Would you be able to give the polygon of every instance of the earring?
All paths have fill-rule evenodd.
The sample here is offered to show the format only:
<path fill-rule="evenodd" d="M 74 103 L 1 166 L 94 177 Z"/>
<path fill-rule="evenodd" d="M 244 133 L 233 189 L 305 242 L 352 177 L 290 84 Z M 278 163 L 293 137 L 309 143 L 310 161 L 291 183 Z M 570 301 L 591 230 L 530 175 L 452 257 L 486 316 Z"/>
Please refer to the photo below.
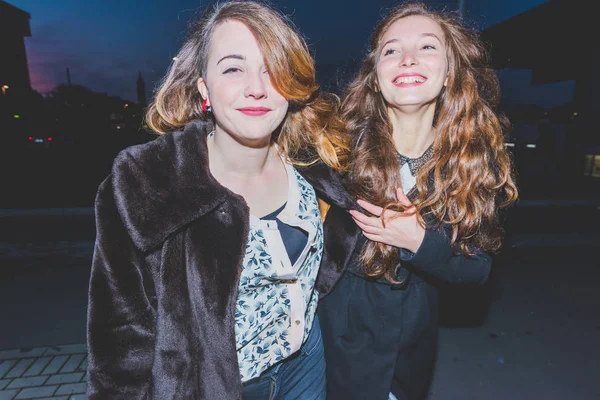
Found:
<path fill-rule="evenodd" d="M 201 107 L 203 112 L 211 112 L 211 106 L 208 105 L 208 103 L 207 99 L 204 99 L 202 102 Z"/>

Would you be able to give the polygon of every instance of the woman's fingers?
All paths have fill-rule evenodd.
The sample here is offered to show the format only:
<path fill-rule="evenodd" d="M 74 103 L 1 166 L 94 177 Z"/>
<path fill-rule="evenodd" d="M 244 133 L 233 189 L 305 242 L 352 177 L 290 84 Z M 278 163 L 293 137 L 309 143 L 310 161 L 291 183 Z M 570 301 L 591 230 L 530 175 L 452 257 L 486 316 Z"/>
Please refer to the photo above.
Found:
<path fill-rule="evenodd" d="M 365 225 L 380 229 L 385 229 L 387 222 L 391 221 L 399 217 L 405 216 L 405 212 L 398 212 L 394 211 L 386 210 L 383 217 L 379 216 L 374 217 L 370 217 L 358 211 L 354 210 L 349 210 L 350 213 L 354 219 L 359 221 Z M 379 208 L 381 211 L 381 207 L 376 207 Z"/>
<path fill-rule="evenodd" d="M 377 242 L 384 243 L 384 239 L 380 236 L 376 234 L 370 234 L 366 232 L 363 231 L 364 236 L 368 239 L 372 241 Z"/>
<path fill-rule="evenodd" d="M 375 234 L 379 232 L 379 229 L 380 228 L 369 225 L 367 225 L 356 219 L 354 219 L 355 222 L 360 229 L 366 234 Z"/>
<path fill-rule="evenodd" d="M 405 209 L 399 214 L 401 215 L 410 214 L 414 213 L 414 206 L 412 203 L 404 193 L 402 188 L 398 188 L 396 193 L 398 202 L 400 206 Z M 383 213 L 383 208 L 370 203 L 364 200 L 360 199 L 358 201 L 359 205 L 372 214 L 379 217 Z M 387 210 L 385 214 L 385 218 L 394 218 L 400 215 L 396 215 L 391 211 Z"/>
<path fill-rule="evenodd" d="M 380 216 L 383 210 L 383 208 L 379 207 L 368 202 L 360 199 L 357 201 L 359 205 L 372 214 L 378 216 Z"/>
<path fill-rule="evenodd" d="M 369 217 L 355 210 L 351 210 L 350 213 L 354 219 L 359 221 L 364 224 L 368 226 L 376 227 L 378 228 L 382 226 L 381 223 L 380 218 L 376 217 Z"/>
<path fill-rule="evenodd" d="M 404 209 L 402 213 L 404 215 L 411 215 L 415 213 L 416 212 L 416 208 L 404 193 L 402 188 L 398 188 L 397 191 L 397 199 L 399 203 Z"/>
<path fill-rule="evenodd" d="M 398 188 L 397 191 L 397 199 L 398 201 L 403 207 L 408 208 L 412 207 L 413 206 L 412 203 L 404 193 L 402 188 Z"/>

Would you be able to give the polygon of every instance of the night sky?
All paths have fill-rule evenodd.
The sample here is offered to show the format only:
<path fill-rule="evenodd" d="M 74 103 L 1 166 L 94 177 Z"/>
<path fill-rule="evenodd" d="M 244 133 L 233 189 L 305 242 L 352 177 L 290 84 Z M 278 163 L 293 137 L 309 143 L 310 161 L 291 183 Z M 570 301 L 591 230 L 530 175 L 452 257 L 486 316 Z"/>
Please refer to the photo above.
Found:
<path fill-rule="evenodd" d="M 138 71 L 142 71 L 149 97 L 155 84 L 165 73 L 183 38 L 187 23 L 206 2 L 197 0 L 164 0 L 157 2 L 142 0 L 7 0 L 11 4 L 31 13 L 32 36 L 26 39 L 30 72 L 33 88 L 43 93 L 50 91 L 58 84 L 66 81 L 65 69 L 69 66 L 72 83 L 86 86 L 96 91 L 120 96 L 128 100 L 136 101 L 136 82 Z M 362 58 L 372 29 L 385 11 L 397 4 L 399 0 L 273 0 L 273 4 L 291 17 L 305 35 L 318 64 L 327 66 L 326 70 L 335 70 L 337 66 L 351 65 Z M 556 106 L 571 99 L 573 84 L 569 82 L 533 87 L 529 85 L 530 75 L 528 71 L 499 70 L 505 103 L 536 103 L 546 106 Z M 483 29 L 541 4 L 545 0 L 465 0 L 465 18 L 474 28 Z M 439 7 L 457 8 L 457 1 L 428 1 Z"/>

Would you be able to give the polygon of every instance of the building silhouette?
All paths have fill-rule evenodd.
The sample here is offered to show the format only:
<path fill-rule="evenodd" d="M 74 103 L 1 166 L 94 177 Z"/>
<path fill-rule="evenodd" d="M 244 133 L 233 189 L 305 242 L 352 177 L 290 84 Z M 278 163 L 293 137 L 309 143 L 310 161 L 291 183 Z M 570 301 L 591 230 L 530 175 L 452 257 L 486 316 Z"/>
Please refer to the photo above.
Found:
<path fill-rule="evenodd" d="M 482 32 L 482 38 L 489 48 L 494 68 L 522 69 L 531 71 L 531 85 L 537 85 L 568 81 L 573 81 L 574 85 L 573 97 L 565 100 L 569 103 L 552 116 L 552 123 L 557 124 L 561 122 L 567 125 L 563 142 L 554 146 L 561 147 L 561 161 L 560 172 L 562 177 L 560 182 L 554 181 L 553 186 L 560 188 L 560 192 L 571 195 L 577 191 L 586 196 L 597 195 L 600 191 L 600 174 L 596 175 L 592 166 L 600 165 L 600 137 L 596 128 L 596 119 L 600 111 L 600 79 L 597 72 L 600 67 L 600 46 L 589 32 L 596 11 L 590 7 L 595 3 L 585 0 L 549 0 L 537 6 L 488 28 Z M 534 160 L 533 153 L 537 152 L 539 156 L 552 147 L 551 143 L 547 145 L 543 140 L 550 138 L 549 143 L 555 139 L 542 124 L 540 133 L 542 141 L 542 149 L 524 150 L 528 157 L 540 167 L 539 160 Z M 560 57 L 556 50 L 560 48 Z M 568 109 L 568 118 L 564 118 Z M 542 182 L 536 178 L 536 184 Z"/>
<path fill-rule="evenodd" d="M 32 108 L 39 104 L 39 99 L 31 88 L 25 44 L 25 37 L 31 36 L 30 21 L 30 14 L 4 1 L 0 0 L 0 135 L 3 141 L 3 147 L 8 151 L 16 144 L 22 142 L 24 136 L 28 135 L 31 128 L 31 122 Z"/>
<path fill-rule="evenodd" d="M 2 88 L 2 94 L 6 94 L 10 90 L 30 90 L 30 80 L 24 38 L 31 36 L 30 22 L 30 14 L 2 0 L 0 0 L 0 54 L 2 54 L 2 62 L 0 62 L 0 88 Z"/>

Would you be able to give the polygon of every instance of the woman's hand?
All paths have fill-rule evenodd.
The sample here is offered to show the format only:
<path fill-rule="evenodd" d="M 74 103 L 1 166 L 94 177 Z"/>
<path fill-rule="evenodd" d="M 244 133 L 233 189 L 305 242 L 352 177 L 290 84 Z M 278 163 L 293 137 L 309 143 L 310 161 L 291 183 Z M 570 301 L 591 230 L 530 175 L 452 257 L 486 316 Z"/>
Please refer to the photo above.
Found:
<path fill-rule="evenodd" d="M 423 240 L 425 234 L 425 230 L 418 222 L 416 215 L 416 209 L 404 193 L 400 187 L 397 191 L 398 202 L 405 210 L 401 212 L 386 210 L 382 219 L 381 214 L 384 209 L 363 200 L 358 200 L 359 205 L 376 217 L 370 217 L 356 210 L 349 211 L 355 222 L 363 232 L 364 235 L 370 240 L 406 249 L 414 253 L 418 250 Z"/>

